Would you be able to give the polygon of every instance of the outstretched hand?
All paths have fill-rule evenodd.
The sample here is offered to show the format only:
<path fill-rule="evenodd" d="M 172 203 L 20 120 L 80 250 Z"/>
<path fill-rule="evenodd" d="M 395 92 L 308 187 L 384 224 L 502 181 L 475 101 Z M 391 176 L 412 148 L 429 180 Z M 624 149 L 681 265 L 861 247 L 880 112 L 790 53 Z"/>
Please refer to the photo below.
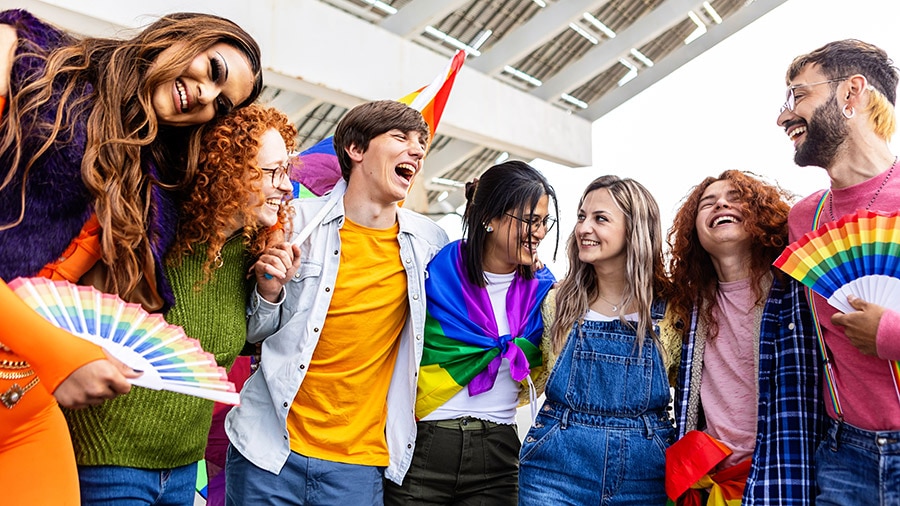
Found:
<path fill-rule="evenodd" d="M 835 313 L 831 319 L 832 323 L 843 328 L 845 334 L 854 346 L 864 354 L 868 355 L 877 356 L 876 337 L 879 324 L 885 308 L 876 304 L 867 302 L 850 294 L 847 299 L 849 304 L 858 311 L 847 313 Z"/>
<path fill-rule="evenodd" d="M 93 405 L 97 405 L 108 399 L 130 392 L 131 385 L 128 380 L 139 377 L 142 373 L 132 369 L 107 353 L 107 359 L 95 360 L 84 365 L 72 372 L 56 389 L 53 394 L 59 404 L 65 408 L 78 409 Z"/>

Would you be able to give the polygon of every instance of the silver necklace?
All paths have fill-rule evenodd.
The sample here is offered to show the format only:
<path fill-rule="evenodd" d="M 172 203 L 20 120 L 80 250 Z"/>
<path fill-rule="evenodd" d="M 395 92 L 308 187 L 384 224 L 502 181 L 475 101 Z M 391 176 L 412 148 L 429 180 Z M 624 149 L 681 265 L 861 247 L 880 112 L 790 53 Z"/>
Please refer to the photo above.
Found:
<path fill-rule="evenodd" d="M 622 300 L 617 304 L 615 304 L 611 302 L 598 293 L 598 297 L 612 307 L 612 311 L 617 313 L 619 309 L 619 305 L 621 305 L 624 300 L 624 294 L 623 296 L 623 300 Z"/>
<path fill-rule="evenodd" d="M 886 185 L 892 174 L 897 164 L 898 157 L 896 157 L 883 180 L 878 188 L 874 193 L 872 197 L 864 209 L 869 210 L 882 190 Z M 832 222 L 836 220 L 833 210 L 833 191 L 829 195 L 829 215 Z"/>

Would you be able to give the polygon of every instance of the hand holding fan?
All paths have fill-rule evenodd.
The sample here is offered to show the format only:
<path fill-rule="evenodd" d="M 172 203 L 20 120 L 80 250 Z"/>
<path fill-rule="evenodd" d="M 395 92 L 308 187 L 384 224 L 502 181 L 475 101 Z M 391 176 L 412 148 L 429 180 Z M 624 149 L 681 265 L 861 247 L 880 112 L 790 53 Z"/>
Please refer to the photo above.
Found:
<path fill-rule="evenodd" d="M 830 305 L 845 313 L 856 311 L 847 301 L 847 295 L 852 294 L 862 299 L 895 311 L 900 311 L 900 211 L 886 214 L 860 210 L 856 213 L 845 216 L 835 222 L 827 223 L 788 246 L 774 264 L 778 268 L 825 298 Z"/>
<path fill-rule="evenodd" d="M 239 404 L 239 395 L 227 377 L 225 370 L 217 365 L 213 356 L 202 350 L 198 341 L 186 336 L 181 327 L 168 324 L 161 315 L 147 313 L 140 305 L 127 303 L 115 295 L 103 293 L 91 287 L 75 285 L 64 281 L 53 281 L 43 278 L 18 278 L 9 283 L 9 287 L 32 308 L 54 325 L 104 348 L 111 355 L 134 369 L 143 371 L 143 375 L 130 381 L 135 385 L 158 390 L 162 389 L 231 404 Z"/>

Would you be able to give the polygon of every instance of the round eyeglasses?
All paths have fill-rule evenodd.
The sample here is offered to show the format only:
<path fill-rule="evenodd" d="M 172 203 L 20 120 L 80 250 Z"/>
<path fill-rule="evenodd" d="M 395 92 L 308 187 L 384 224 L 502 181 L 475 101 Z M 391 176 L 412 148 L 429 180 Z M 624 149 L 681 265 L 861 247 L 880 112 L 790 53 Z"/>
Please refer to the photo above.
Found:
<path fill-rule="evenodd" d="M 291 156 L 285 164 L 272 168 L 259 167 L 259 170 L 270 175 L 272 186 L 277 188 L 287 181 L 290 181 L 291 171 L 299 162 L 299 156 Z"/>
<path fill-rule="evenodd" d="M 530 226 L 532 231 L 542 227 L 548 232 L 553 228 L 557 220 L 553 217 L 549 215 L 542 218 L 538 216 L 534 215 L 527 218 L 522 218 L 510 213 L 505 213 L 506 215 Z"/>

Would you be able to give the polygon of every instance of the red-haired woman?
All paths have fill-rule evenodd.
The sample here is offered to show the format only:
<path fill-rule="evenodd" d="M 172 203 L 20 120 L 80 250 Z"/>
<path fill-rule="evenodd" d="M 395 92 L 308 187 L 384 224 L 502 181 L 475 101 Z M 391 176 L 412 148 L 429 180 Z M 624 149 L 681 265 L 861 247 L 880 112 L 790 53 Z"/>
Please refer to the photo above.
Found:
<path fill-rule="evenodd" d="M 672 452 L 684 447 L 692 440 L 708 441 L 707 436 L 722 442 L 732 453 L 708 472 L 713 483 L 731 484 L 737 500 L 743 487 L 743 504 L 811 504 L 816 494 L 812 458 L 822 434 L 824 415 L 819 389 L 819 365 L 810 313 L 798 284 L 774 272 L 771 265 L 787 244 L 788 197 L 782 190 L 744 172 L 729 170 L 716 177 L 707 177 L 691 191 L 678 212 L 668 238 L 671 246 L 670 268 L 673 292 L 669 299 L 671 322 L 685 332 L 676 389 L 675 406 L 680 439 L 690 431 L 700 431 L 675 444 Z M 684 478 L 683 488 L 689 486 L 697 477 Z M 696 456 L 692 448 L 684 452 Z"/>
<path fill-rule="evenodd" d="M 178 303 L 165 315 L 169 322 L 183 327 L 187 335 L 199 340 L 203 349 L 213 354 L 218 364 L 229 369 L 246 342 L 245 308 L 248 297 L 247 270 L 269 240 L 281 241 L 281 228 L 289 226 L 287 207 L 281 204 L 293 193 L 288 175 L 296 131 L 283 112 L 253 104 L 220 119 L 203 135 L 199 171 L 193 191 L 181 206 L 181 218 L 176 239 L 167 259 L 166 273 Z M 120 499 L 137 486 L 130 484 L 167 478 L 166 495 L 174 488 L 187 494 L 171 500 L 172 504 L 192 501 L 198 461 L 204 457 L 213 409 L 212 401 L 165 391 L 134 389 L 130 394 L 84 410 L 66 412 L 75 445 L 83 498 L 100 503 Z"/>

